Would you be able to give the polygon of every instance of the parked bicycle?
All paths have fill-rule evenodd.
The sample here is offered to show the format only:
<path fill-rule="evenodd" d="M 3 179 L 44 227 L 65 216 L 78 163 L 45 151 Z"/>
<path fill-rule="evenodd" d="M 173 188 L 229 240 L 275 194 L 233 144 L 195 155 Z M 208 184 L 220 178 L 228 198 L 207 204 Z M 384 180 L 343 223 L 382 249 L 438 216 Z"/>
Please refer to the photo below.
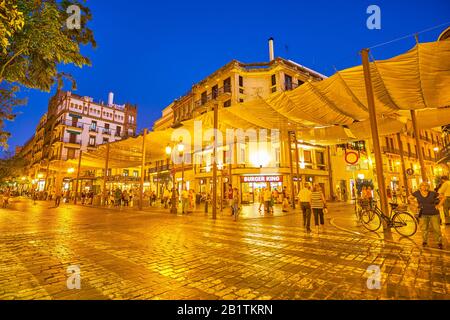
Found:
<path fill-rule="evenodd" d="M 389 216 L 382 212 L 382 211 L 375 203 L 370 209 L 370 207 L 362 211 L 361 216 L 361 221 L 366 229 L 373 232 L 377 231 L 381 226 L 381 225 L 384 220 L 389 228 L 394 228 L 399 234 L 403 236 L 410 237 L 414 235 L 417 231 L 418 227 L 418 223 L 416 218 L 408 212 L 406 210 L 404 207 L 400 207 L 399 204 L 391 203 L 390 202 L 391 212 Z"/>
<path fill-rule="evenodd" d="M 369 209 L 370 209 L 371 206 L 370 201 L 369 199 L 365 199 L 361 198 L 356 200 L 355 201 L 355 213 L 357 221 L 362 223 L 362 214 L 364 210 Z"/>

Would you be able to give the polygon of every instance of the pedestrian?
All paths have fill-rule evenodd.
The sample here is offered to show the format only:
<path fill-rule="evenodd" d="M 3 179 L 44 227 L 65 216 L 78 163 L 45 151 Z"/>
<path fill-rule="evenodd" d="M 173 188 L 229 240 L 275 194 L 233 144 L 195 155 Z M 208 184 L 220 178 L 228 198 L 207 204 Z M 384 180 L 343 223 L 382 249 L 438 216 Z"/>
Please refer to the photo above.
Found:
<path fill-rule="evenodd" d="M 307 232 L 311 232 L 310 224 L 311 214 L 311 189 L 309 184 L 305 184 L 305 187 L 301 189 L 298 195 L 299 203 L 302 210 L 303 216 L 303 220 L 304 228 L 305 228 Z"/>
<path fill-rule="evenodd" d="M 270 187 L 267 187 L 265 190 L 264 195 L 265 213 L 269 213 L 271 212 L 271 208 L 272 194 Z"/>
<path fill-rule="evenodd" d="M 237 188 L 234 188 L 233 191 L 232 207 L 232 211 L 234 215 L 234 219 L 236 222 L 238 217 L 239 211 L 240 201 L 239 192 Z"/>
<path fill-rule="evenodd" d="M 189 193 L 186 187 L 185 186 L 181 193 L 182 210 L 182 214 L 188 213 L 187 212 L 187 210 L 189 202 Z"/>
<path fill-rule="evenodd" d="M 55 193 L 55 207 L 59 207 L 60 206 L 61 196 L 62 198 L 62 193 L 60 189 L 58 188 L 56 188 Z"/>
<path fill-rule="evenodd" d="M 442 183 L 442 185 L 438 191 L 440 195 L 440 206 L 443 206 L 444 216 L 444 222 L 446 225 L 450 225 L 450 218 L 449 214 L 450 208 L 450 184 L 449 177 L 444 175 L 441 179 Z"/>
<path fill-rule="evenodd" d="M 123 200 L 124 206 L 129 206 L 130 196 L 127 190 L 124 190 L 122 194 L 122 198 Z"/>
<path fill-rule="evenodd" d="M 258 194 L 259 200 L 259 212 L 261 212 L 261 208 L 264 204 L 264 194 L 266 189 L 264 188 L 263 188 L 259 190 L 259 196 Z"/>
<path fill-rule="evenodd" d="M 401 190 L 400 188 L 402 202 L 403 204 L 407 204 L 407 194 L 405 186 L 401 186 Z"/>
<path fill-rule="evenodd" d="M 319 229 L 319 221 L 320 219 L 320 224 L 323 229 L 324 223 L 324 210 L 326 207 L 326 200 L 324 195 L 319 184 L 315 184 L 313 188 L 313 190 L 311 194 L 311 208 L 314 214 L 314 215 L 315 226 Z"/>
<path fill-rule="evenodd" d="M 426 182 L 422 182 L 419 187 L 419 190 L 415 191 L 410 198 L 411 202 L 412 201 L 416 200 L 418 204 L 419 210 L 419 216 L 420 220 L 423 239 L 423 246 L 426 247 L 428 243 L 428 235 L 431 227 L 433 233 L 436 241 L 438 242 L 439 249 L 443 249 L 442 238 L 441 230 L 439 221 L 440 215 L 438 208 L 439 202 L 439 198 L 438 194 L 434 191 L 430 191 L 430 185 Z"/>
<path fill-rule="evenodd" d="M 392 198 L 394 203 L 397 204 L 398 202 L 398 198 L 397 193 L 398 195 L 397 188 L 394 187 L 392 191 Z"/>
<path fill-rule="evenodd" d="M 371 209 L 373 206 L 373 196 L 372 189 L 369 185 L 366 190 L 366 194 L 365 199 L 369 200 L 368 201 L 368 203 Z"/>
<path fill-rule="evenodd" d="M 10 193 L 10 189 L 8 187 L 5 192 L 4 190 L 3 197 L 3 202 L 2 207 L 6 209 L 9 204 Z"/>
<path fill-rule="evenodd" d="M 85 204 L 86 196 L 86 192 L 83 190 L 81 193 L 81 201 L 83 206 Z"/>
<path fill-rule="evenodd" d="M 228 206 L 230 207 L 231 215 L 235 214 L 234 213 L 233 208 L 233 198 L 234 200 L 233 193 L 233 189 L 232 184 L 229 184 L 227 192 L 227 198 Z"/>
<path fill-rule="evenodd" d="M 195 208 L 195 194 L 193 189 L 190 189 L 189 192 L 189 205 L 188 212 L 194 212 Z"/>
<path fill-rule="evenodd" d="M 121 205 L 122 196 L 122 192 L 120 188 L 117 188 L 115 192 L 115 198 L 114 203 L 115 207 L 120 207 Z"/>
<path fill-rule="evenodd" d="M 164 208 L 166 209 L 168 208 L 168 204 L 170 195 L 170 191 L 169 190 L 166 185 L 166 187 L 163 194 L 163 198 Z"/>
<path fill-rule="evenodd" d="M 114 205 L 115 200 L 114 193 L 111 191 L 110 190 L 108 197 L 109 195 L 109 205 L 112 205 L 110 206 Z"/>

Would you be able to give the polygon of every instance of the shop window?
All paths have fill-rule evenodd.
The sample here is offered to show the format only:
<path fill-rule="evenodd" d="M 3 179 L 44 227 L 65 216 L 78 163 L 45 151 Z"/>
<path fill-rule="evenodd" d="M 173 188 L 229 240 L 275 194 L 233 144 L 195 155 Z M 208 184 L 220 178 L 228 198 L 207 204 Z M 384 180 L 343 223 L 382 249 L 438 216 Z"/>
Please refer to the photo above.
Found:
<path fill-rule="evenodd" d="M 137 177 L 136 178 L 139 176 L 139 172 L 136 170 L 134 170 L 133 173 L 133 177 Z"/>
<path fill-rule="evenodd" d="M 128 177 L 129 175 L 129 170 L 128 169 L 124 169 L 123 171 L 123 175 L 124 177 Z"/>
<path fill-rule="evenodd" d="M 310 150 L 305 150 L 303 151 L 304 155 L 304 162 L 307 163 L 312 163 L 312 155 Z"/>

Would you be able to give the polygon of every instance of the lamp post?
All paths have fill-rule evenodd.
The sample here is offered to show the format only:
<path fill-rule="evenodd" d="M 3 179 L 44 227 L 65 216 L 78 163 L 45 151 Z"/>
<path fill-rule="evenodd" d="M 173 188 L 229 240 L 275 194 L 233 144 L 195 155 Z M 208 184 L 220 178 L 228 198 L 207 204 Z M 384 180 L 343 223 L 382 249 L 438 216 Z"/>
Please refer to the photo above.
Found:
<path fill-rule="evenodd" d="M 171 207 L 170 212 L 174 214 L 177 214 L 176 197 L 175 178 L 175 171 L 173 171 L 172 178 L 173 184 L 172 188 L 172 192 Z M 171 160 L 172 150 L 171 146 L 168 145 L 165 150 L 169 161 L 170 158 Z M 172 164 L 173 167 L 173 161 L 170 161 Z M 169 168 L 167 169 L 171 170 L 169 165 Z"/>
<path fill-rule="evenodd" d="M 184 185 L 184 145 L 181 140 L 177 146 L 177 149 L 181 158 L 182 170 L 182 183 L 181 186 L 183 191 Z"/>

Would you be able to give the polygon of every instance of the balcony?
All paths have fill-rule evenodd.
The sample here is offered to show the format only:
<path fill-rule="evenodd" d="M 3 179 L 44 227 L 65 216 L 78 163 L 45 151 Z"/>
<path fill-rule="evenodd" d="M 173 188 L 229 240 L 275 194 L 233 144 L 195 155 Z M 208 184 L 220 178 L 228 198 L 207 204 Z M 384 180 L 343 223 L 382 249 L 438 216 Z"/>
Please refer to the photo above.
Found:
<path fill-rule="evenodd" d="M 198 100 L 194 103 L 195 108 L 200 108 L 203 106 L 207 105 L 209 102 L 214 101 L 219 101 L 223 102 L 231 98 L 231 86 L 224 86 L 214 91 Z"/>
<path fill-rule="evenodd" d="M 111 130 L 108 128 L 104 128 L 102 131 L 103 134 L 106 135 L 111 135 Z"/>
<path fill-rule="evenodd" d="M 140 182 L 140 177 L 128 176 L 119 175 L 115 175 L 113 176 L 108 176 L 106 177 L 106 181 L 111 182 Z"/>
<path fill-rule="evenodd" d="M 59 126 L 64 126 L 72 130 L 82 131 L 83 129 L 84 124 L 80 122 L 68 121 L 60 120 L 55 123 L 55 128 Z"/>
<path fill-rule="evenodd" d="M 388 147 L 382 147 L 382 151 L 385 153 L 392 154 L 400 155 L 400 150 L 398 149 L 396 149 Z"/>
<path fill-rule="evenodd" d="M 97 145 L 94 143 L 92 144 L 88 144 L 87 146 L 88 150 L 92 150 L 96 149 Z"/>
<path fill-rule="evenodd" d="M 121 137 L 121 132 L 116 131 L 114 135 L 116 137 Z"/>
<path fill-rule="evenodd" d="M 89 132 L 98 133 L 98 129 L 95 127 L 89 127 Z"/>
<path fill-rule="evenodd" d="M 61 137 L 54 139 L 55 142 L 58 142 L 74 146 L 78 148 L 81 144 L 81 138 L 73 139 Z"/>

